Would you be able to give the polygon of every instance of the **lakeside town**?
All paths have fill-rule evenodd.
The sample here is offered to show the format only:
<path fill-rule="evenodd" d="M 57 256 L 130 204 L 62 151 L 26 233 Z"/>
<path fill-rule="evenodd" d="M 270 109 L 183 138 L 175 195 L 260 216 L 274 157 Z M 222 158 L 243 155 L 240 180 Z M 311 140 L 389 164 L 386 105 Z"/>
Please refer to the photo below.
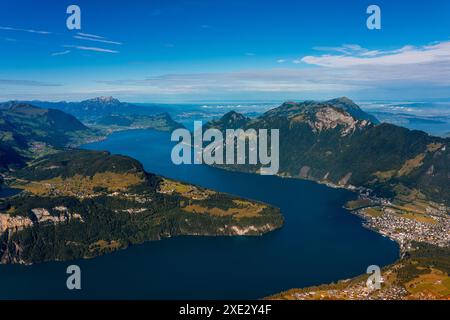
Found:
<path fill-rule="evenodd" d="M 382 268 L 380 278 L 380 289 L 375 288 L 369 284 L 371 276 L 366 273 L 353 278 L 341 280 L 335 283 L 303 288 L 296 288 L 265 298 L 271 300 L 417 300 L 450 299 L 450 276 L 444 271 L 450 248 L 450 209 L 444 205 L 425 200 L 420 193 L 416 193 L 408 199 L 400 198 L 390 200 L 376 196 L 370 189 L 362 187 L 331 185 L 327 183 L 331 188 L 345 188 L 358 193 L 358 199 L 349 202 L 344 206 L 350 212 L 360 217 L 363 221 L 363 226 L 391 239 L 399 244 L 400 254 L 400 259 L 392 264 Z"/>
<path fill-rule="evenodd" d="M 400 247 L 401 255 L 411 249 L 411 242 L 420 242 L 442 247 L 450 247 L 450 209 L 442 204 L 437 204 L 430 201 L 423 201 L 415 200 L 410 203 L 405 204 L 401 204 L 385 199 L 370 195 L 368 191 L 361 192 L 359 189 L 359 199 L 347 205 L 348 210 L 364 219 L 363 225 L 397 242 Z"/>

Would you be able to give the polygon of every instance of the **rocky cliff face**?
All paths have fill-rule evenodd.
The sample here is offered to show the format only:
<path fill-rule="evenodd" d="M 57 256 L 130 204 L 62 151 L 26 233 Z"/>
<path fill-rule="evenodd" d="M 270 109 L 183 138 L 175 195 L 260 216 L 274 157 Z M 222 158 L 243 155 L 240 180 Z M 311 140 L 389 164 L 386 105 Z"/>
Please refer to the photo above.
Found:
<path fill-rule="evenodd" d="M 348 113 L 344 111 L 331 107 L 327 106 L 318 110 L 315 114 L 315 120 L 312 124 L 312 127 L 318 131 L 333 129 L 337 128 L 339 126 L 343 127 L 341 130 L 341 135 L 344 136 L 348 135 L 354 132 L 356 128 L 362 128 L 371 123 L 366 120 L 359 120 L 354 118 Z"/>
<path fill-rule="evenodd" d="M 0 214 L 0 235 L 6 232 L 7 231 L 14 232 L 19 231 L 25 228 L 30 227 L 34 224 L 33 223 L 30 218 L 20 216 L 14 217 L 8 214 Z"/>
<path fill-rule="evenodd" d="M 18 232 L 33 225 L 33 223 L 30 218 L 19 216 L 13 217 L 8 214 L 0 214 L 0 238 L 6 239 L 0 243 L 0 263 L 24 263 L 22 256 L 23 248 L 18 242 L 14 241 L 10 242 L 10 237 L 12 233 Z"/>
<path fill-rule="evenodd" d="M 425 132 L 408 129 L 385 123 L 380 123 L 361 109 L 346 97 L 323 102 L 311 101 L 299 102 L 287 102 L 246 123 L 241 129 L 279 129 L 280 175 L 316 180 L 329 184 L 350 187 L 365 187 L 374 190 L 378 195 L 388 198 L 394 197 L 404 190 L 408 193 L 420 190 L 430 200 L 450 204 L 450 190 L 449 186 L 450 168 L 450 139 L 429 136 Z M 232 170 L 257 172 L 259 168 L 252 166 L 221 166 Z M 226 124 L 226 118 L 221 121 L 210 122 L 217 128 L 223 128 Z"/>
<path fill-rule="evenodd" d="M 47 261 L 90 258 L 146 241 L 183 235 L 220 236 L 243 235 L 260 235 L 281 227 L 284 221 L 279 209 L 265 204 L 236 197 L 180 182 L 167 179 L 145 172 L 141 164 L 133 159 L 104 152 L 73 150 L 46 156 L 14 173 L 14 186 L 23 190 L 20 194 L 7 198 L 0 209 L 0 261 L 4 263 L 35 263 Z"/>
<path fill-rule="evenodd" d="M 76 220 L 83 222 L 81 215 L 76 213 L 70 213 L 66 207 L 61 206 L 59 207 L 55 207 L 54 210 L 59 212 L 59 215 L 51 215 L 47 209 L 43 208 L 36 208 L 32 209 L 30 214 L 31 218 L 22 216 L 13 216 L 7 213 L 0 213 L 0 235 L 6 232 L 17 232 L 34 225 L 43 224 L 56 224 Z"/>

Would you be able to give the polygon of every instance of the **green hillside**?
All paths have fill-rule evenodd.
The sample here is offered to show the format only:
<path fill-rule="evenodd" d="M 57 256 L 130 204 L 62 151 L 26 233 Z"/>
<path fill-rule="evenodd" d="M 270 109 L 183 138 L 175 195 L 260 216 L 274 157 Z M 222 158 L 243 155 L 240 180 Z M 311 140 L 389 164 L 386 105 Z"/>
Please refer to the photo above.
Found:
<path fill-rule="evenodd" d="M 278 209 L 262 203 L 246 200 L 146 173 L 139 162 L 128 157 L 112 155 L 106 152 L 72 150 L 46 156 L 33 162 L 27 167 L 12 175 L 16 180 L 9 185 L 25 191 L 3 201 L 0 211 L 0 261 L 4 263 L 27 263 L 92 257 L 146 241 L 181 235 L 259 235 L 281 227 L 283 219 Z"/>
<path fill-rule="evenodd" d="M 413 131 L 390 124 L 379 124 L 371 122 L 371 117 L 349 100 L 342 98 L 323 102 L 306 101 L 301 103 L 287 102 L 255 119 L 240 120 L 243 129 L 280 129 L 280 174 L 282 175 L 327 182 L 344 186 L 350 185 L 368 187 L 387 197 L 418 191 L 429 199 L 450 204 L 450 186 L 449 182 L 450 170 L 450 139 L 433 137 L 421 131 Z M 208 124 L 204 127 L 213 127 L 223 130 L 230 124 L 229 116 Z M 257 171 L 259 167 L 241 166 L 227 166 L 234 170 Z M 243 119 L 242 115 L 233 115 L 237 119 Z"/>
<path fill-rule="evenodd" d="M 183 126 L 177 122 L 172 119 L 168 113 L 163 113 L 155 115 L 111 115 L 102 117 L 94 121 L 96 125 L 103 129 L 120 129 L 124 128 L 131 129 L 135 128 L 146 129 L 152 129 L 160 131 L 172 131 L 178 128 L 182 128 Z"/>
<path fill-rule="evenodd" d="M 64 148 L 68 146 L 77 144 L 82 141 L 95 138 L 97 136 L 97 132 L 85 126 L 74 117 L 58 110 L 39 108 L 28 104 L 12 103 L 2 105 L 0 109 L 0 166 L 4 168 L 10 165 L 17 165 L 34 156 L 46 153 L 54 149 Z"/>

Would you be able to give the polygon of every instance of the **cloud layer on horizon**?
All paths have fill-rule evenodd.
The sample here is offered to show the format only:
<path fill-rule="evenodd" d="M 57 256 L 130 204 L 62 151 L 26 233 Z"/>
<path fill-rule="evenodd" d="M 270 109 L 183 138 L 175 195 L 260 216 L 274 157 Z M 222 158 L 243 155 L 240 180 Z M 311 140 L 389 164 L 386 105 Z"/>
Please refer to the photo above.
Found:
<path fill-rule="evenodd" d="M 425 64 L 444 62 L 450 62 L 450 41 L 446 41 L 420 47 L 408 45 L 398 49 L 389 51 L 375 50 L 369 50 L 357 45 L 345 45 L 341 47 L 333 48 L 314 48 L 321 50 L 327 49 L 341 53 L 339 54 L 327 54 L 319 56 L 307 56 L 300 59 L 303 63 L 324 67 L 337 68 L 363 66 L 397 66 L 402 65 Z"/>
<path fill-rule="evenodd" d="M 81 87 L 74 83 L 65 87 L 66 92 L 72 90 L 68 95 L 78 95 L 81 99 L 97 95 L 114 95 L 120 97 L 138 97 L 138 99 L 186 99 L 237 98 L 254 99 L 255 97 L 280 99 L 328 97 L 344 95 L 373 98 L 425 98 L 434 96 L 440 98 L 450 98 L 450 40 L 421 46 L 404 46 L 390 50 L 370 50 L 355 44 L 347 44 L 337 47 L 319 47 L 313 48 L 321 54 L 300 57 L 295 60 L 295 64 L 288 64 L 285 58 L 277 60 L 279 67 L 270 68 L 258 68 L 228 72 L 190 73 L 179 73 L 163 74 L 138 78 L 118 78 L 98 79 L 87 87 Z M 119 52 L 115 50 L 84 46 L 66 45 L 66 49 L 73 49 L 112 53 Z M 54 55 L 68 54 L 68 50 L 54 53 Z M 88 37 L 102 39 L 102 37 L 94 35 L 87 35 Z"/>
<path fill-rule="evenodd" d="M 61 84 L 41 81 L 26 80 L 18 79 L 0 79 L 0 85 L 17 86 L 23 86 L 44 87 L 54 87 L 61 86 Z"/>
<path fill-rule="evenodd" d="M 100 80 L 99 83 L 109 86 L 109 89 L 115 88 L 141 94 L 156 95 L 181 95 L 208 94 L 214 92 L 220 95 L 232 92 L 247 93 L 251 92 L 256 93 L 307 93 L 346 94 L 350 92 L 369 92 L 403 90 L 417 93 L 435 91 L 449 92 L 450 84 L 450 40 L 420 47 L 406 46 L 389 51 L 375 50 L 369 50 L 357 45 L 344 45 L 340 47 L 320 47 L 314 49 L 322 51 L 329 51 L 330 53 L 313 56 L 304 56 L 295 60 L 296 66 L 282 68 L 249 70 L 243 71 L 216 73 L 167 74 L 141 79 Z"/>

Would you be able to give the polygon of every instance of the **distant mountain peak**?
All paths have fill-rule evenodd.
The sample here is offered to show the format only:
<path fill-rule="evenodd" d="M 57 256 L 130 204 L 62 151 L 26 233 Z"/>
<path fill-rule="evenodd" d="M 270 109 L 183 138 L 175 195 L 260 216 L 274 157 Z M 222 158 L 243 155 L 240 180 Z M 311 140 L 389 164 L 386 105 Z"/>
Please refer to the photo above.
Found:
<path fill-rule="evenodd" d="M 90 103 L 109 104 L 114 104 L 114 105 L 122 103 L 117 99 L 110 96 L 100 96 L 102 97 L 98 97 L 82 101 L 82 103 Z"/>
<path fill-rule="evenodd" d="M 230 111 L 224 115 L 219 119 L 208 122 L 205 126 L 206 129 L 211 128 L 216 128 L 221 130 L 228 129 L 235 129 L 244 127 L 250 120 L 251 119 L 244 116 L 244 115 L 235 111 Z"/>
<path fill-rule="evenodd" d="M 0 104 L 0 109 L 5 110 L 10 110 L 22 108 L 37 108 L 29 103 L 23 102 L 16 100 L 12 100 Z"/>
<path fill-rule="evenodd" d="M 282 106 L 286 106 L 286 107 L 290 106 L 294 106 L 297 105 L 297 102 L 293 101 L 285 101 L 282 105 Z"/>
<path fill-rule="evenodd" d="M 277 108 L 268 111 L 265 115 L 269 117 L 273 116 L 280 117 L 284 116 L 288 117 L 309 111 L 314 112 L 318 109 L 323 108 L 329 106 L 340 109 L 346 112 L 350 115 L 357 120 L 366 120 L 371 122 L 375 124 L 379 123 L 378 119 L 362 110 L 355 102 L 349 98 L 345 97 L 341 97 L 325 101 L 320 101 L 308 100 L 301 102 L 287 101 Z"/>
<path fill-rule="evenodd" d="M 4 103 L 0 106 L 0 110 L 3 110 L 13 112 L 17 114 L 37 115 L 41 115 L 47 113 L 48 109 L 38 107 L 33 105 L 29 103 L 17 101 L 10 101 L 5 103 Z"/>
<path fill-rule="evenodd" d="M 345 96 L 344 96 L 342 97 L 341 97 L 329 100 L 329 101 L 333 101 L 345 103 L 357 106 L 357 105 L 354 101 L 349 98 Z"/>
<path fill-rule="evenodd" d="M 339 109 L 352 116 L 356 120 L 366 120 L 374 124 L 379 124 L 378 119 L 362 110 L 357 104 L 347 97 L 344 96 L 326 101 L 315 101 L 311 100 L 300 102 L 286 101 L 280 106 L 265 113 L 265 116 L 270 117 L 292 117 L 290 116 L 306 113 L 316 113 L 319 108 L 331 107 Z"/>
<path fill-rule="evenodd" d="M 380 123 L 378 119 L 374 116 L 369 114 L 364 111 L 353 101 L 347 97 L 343 96 L 345 97 L 342 97 L 326 101 L 324 102 L 338 108 L 340 108 L 352 115 L 355 118 L 361 120 L 367 120 L 375 124 L 379 124 Z"/>
<path fill-rule="evenodd" d="M 230 121 L 241 121 L 246 119 L 246 117 L 242 114 L 235 111 L 231 111 L 222 116 L 221 120 Z"/>

